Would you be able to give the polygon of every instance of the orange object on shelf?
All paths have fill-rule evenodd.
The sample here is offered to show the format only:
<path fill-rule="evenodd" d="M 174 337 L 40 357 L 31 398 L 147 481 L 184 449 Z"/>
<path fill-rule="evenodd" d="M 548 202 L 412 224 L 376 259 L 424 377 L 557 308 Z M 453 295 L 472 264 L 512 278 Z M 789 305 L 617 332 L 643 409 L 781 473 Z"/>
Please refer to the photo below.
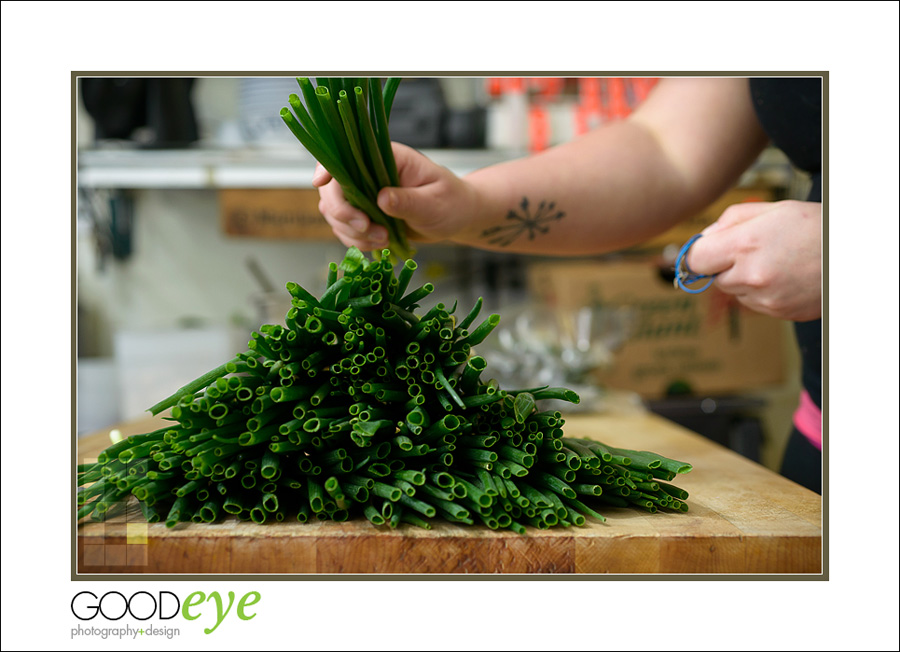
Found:
<path fill-rule="evenodd" d="M 496 77 L 491 77 L 486 79 L 485 83 L 487 92 L 490 97 L 495 98 L 499 97 L 502 93 L 502 78 Z"/>
<path fill-rule="evenodd" d="M 602 105 L 601 90 L 601 78 L 580 78 L 578 84 L 579 104 L 591 110 L 599 110 Z"/>
<path fill-rule="evenodd" d="M 607 80 L 608 108 L 608 115 L 610 119 L 615 120 L 626 118 L 631 112 L 627 97 L 626 80 L 623 78 L 610 78 Z"/>
<path fill-rule="evenodd" d="M 536 97 L 545 100 L 552 100 L 558 97 L 562 93 L 564 86 L 564 79 L 557 77 L 537 77 L 528 79 L 528 88 Z"/>
<path fill-rule="evenodd" d="M 532 152 L 538 152 L 542 151 L 548 147 L 550 138 L 550 130 L 549 115 L 546 107 L 540 104 L 533 104 L 529 110 L 529 150 Z"/>
<path fill-rule="evenodd" d="M 526 89 L 525 84 L 525 78 L 520 78 L 510 77 L 508 78 L 502 78 L 501 89 L 502 93 L 524 93 Z"/>

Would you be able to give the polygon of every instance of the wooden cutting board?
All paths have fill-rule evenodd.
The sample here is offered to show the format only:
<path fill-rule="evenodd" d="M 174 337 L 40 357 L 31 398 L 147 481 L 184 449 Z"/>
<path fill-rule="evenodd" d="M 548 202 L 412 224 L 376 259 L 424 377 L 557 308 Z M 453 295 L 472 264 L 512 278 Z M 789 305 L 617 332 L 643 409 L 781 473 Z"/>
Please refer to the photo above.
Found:
<path fill-rule="evenodd" d="M 88 523 L 77 527 L 77 573 L 82 574 L 439 574 L 478 573 L 529 574 L 821 574 L 823 565 L 821 497 L 717 444 L 654 415 L 641 413 L 618 415 L 567 416 L 566 436 L 594 438 L 615 446 L 648 450 L 693 464 L 693 472 L 678 477 L 674 483 L 690 492 L 689 513 L 647 513 L 632 509 L 608 508 L 602 510 L 608 522 L 541 531 L 530 529 L 527 536 L 479 527 L 440 523 L 429 531 L 404 524 L 396 530 L 377 528 L 364 520 L 341 523 L 276 523 L 260 525 L 231 518 L 216 524 L 182 524 L 170 530 L 160 523 L 146 524 L 137 506 L 108 523 Z M 93 459 L 109 442 L 107 433 L 99 433 L 79 440 L 78 459 Z M 157 421 L 146 419 L 120 426 L 124 435 L 150 431 Z"/>

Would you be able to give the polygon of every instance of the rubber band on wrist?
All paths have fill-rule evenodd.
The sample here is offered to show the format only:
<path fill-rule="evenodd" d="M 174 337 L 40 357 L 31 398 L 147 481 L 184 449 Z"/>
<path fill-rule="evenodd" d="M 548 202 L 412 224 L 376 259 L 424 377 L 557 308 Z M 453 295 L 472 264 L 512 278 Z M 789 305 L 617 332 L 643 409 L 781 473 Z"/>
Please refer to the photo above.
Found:
<path fill-rule="evenodd" d="M 696 234 L 689 239 L 682 247 L 676 259 L 675 266 L 675 277 L 674 282 L 676 287 L 690 294 L 697 294 L 701 293 L 710 287 L 715 280 L 716 274 L 709 275 L 696 273 L 691 270 L 686 261 L 687 255 L 691 247 L 703 234 Z M 701 281 L 708 278 L 707 283 L 701 287 L 688 287 L 688 284 L 693 284 Z"/>

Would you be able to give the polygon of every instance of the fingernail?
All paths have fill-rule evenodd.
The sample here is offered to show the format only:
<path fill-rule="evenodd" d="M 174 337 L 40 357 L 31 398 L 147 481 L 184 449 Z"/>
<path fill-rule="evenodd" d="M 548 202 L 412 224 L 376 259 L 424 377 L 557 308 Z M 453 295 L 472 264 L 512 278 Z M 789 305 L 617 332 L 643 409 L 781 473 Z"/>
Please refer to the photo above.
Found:
<path fill-rule="evenodd" d="M 355 218 L 350 221 L 350 226 L 356 230 L 362 232 L 366 231 L 368 225 L 368 221 L 362 218 Z"/>
<path fill-rule="evenodd" d="M 379 207 L 385 210 L 389 210 L 393 208 L 395 204 L 395 193 L 389 190 L 384 190 L 378 197 L 378 201 Z"/>

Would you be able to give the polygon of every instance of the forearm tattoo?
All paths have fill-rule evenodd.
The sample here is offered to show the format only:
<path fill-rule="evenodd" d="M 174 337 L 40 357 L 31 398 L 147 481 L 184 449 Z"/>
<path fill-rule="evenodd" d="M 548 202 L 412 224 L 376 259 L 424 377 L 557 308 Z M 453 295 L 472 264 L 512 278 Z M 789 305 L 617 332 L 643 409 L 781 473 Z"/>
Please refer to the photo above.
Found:
<path fill-rule="evenodd" d="M 482 230 L 481 237 L 490 244 L 505 247 L 526 235 L 528 240 L 534 240 L 536 236 L 546 234 L 549 230 L 550 224 L 563 218 L 565 213 L 557 209 L 555 201 L 541 201 L 532 214 L 531 206 L 527 197 L 523 197 L 519 206 L 520 212 L 511 209 L 505 218 L 509 223 Z"/>

